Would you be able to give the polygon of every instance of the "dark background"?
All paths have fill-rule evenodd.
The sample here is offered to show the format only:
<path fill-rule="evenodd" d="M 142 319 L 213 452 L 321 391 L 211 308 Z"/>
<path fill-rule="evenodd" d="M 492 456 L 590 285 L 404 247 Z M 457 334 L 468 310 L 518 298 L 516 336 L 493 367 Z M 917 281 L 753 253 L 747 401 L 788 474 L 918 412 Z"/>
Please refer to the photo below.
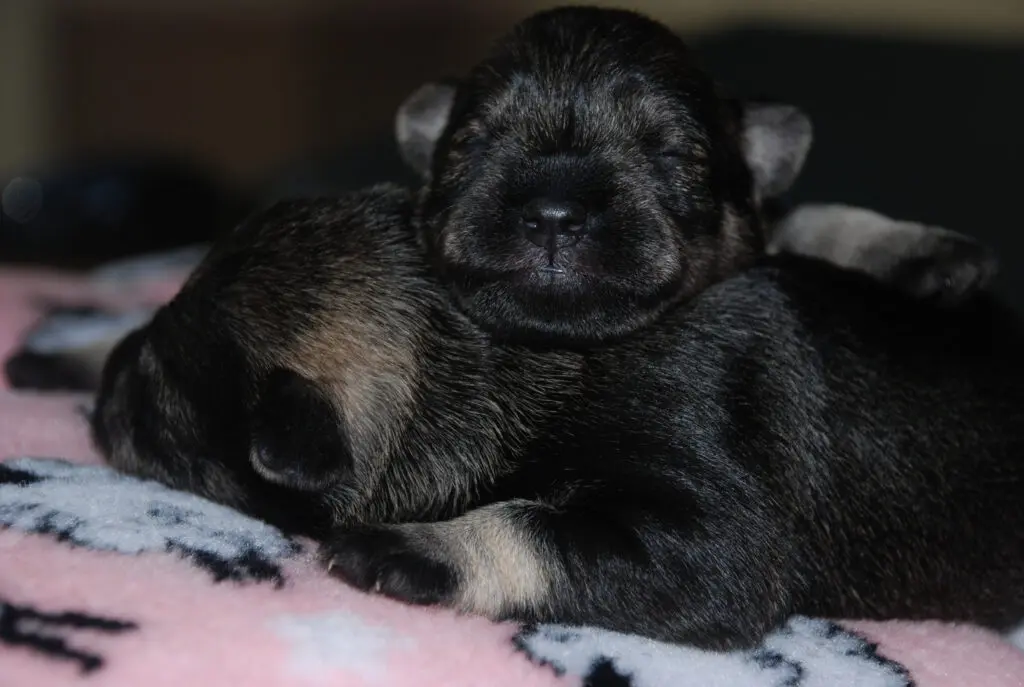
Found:
<path fill-rule="evenodd" d="M 254 205 L 285 195 L 326 193 L 388 179 L 409 179 L 394 149 L 390 118 L 401 99 L 424 80 L 460 71 L 477 57 L 493 37 L 541 3 L 392 2 L 366 3 L 207 2 L 204 10 L 193 4 L 109 2 L 49 3 L 45 12 L 23 0 L 11 0 L 0 8 L 0 59 L 5 57 L 6 99 L 0 98 L 0 184 L 17 175 L 41 180 L 43 207 L 33 221 L 0 223 L 0 261 L 86 266 L 114 256 L 201 240 L 227 228 Z M 1024 0 L 961 3 L 890 0 L 887 10 L 867 16 L 868 3 L 836 2 L 831 13 L 819 10 L 827 4 L 790 1 L 777 16 L 750 18 L 739 1 L 723 17 L 689 10 L 694 21 L 679 20 L 681 4 L 647 2 L 698 48 L 708 68 L 737 94 L 773 96 L 803 106 L 815 121 L 816 145 L 791 199 L 859 204 L 897 217 L 943 225 L 978 236 L 996 247 L 1004 264 L 997 288 L 1024 308 L 1024 234 L 1018 200 L 1024 189 Z M 985 10 L 1005 12 L 985 24 Z M 819 8 L 812 18 L 801 13 L 803 5 Z"/>

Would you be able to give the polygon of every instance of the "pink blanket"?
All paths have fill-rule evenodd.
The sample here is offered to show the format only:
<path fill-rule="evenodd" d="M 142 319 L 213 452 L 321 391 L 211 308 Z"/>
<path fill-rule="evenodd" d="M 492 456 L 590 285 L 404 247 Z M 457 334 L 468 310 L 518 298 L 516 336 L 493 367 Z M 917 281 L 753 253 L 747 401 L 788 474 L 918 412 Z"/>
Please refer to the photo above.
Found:
<path fill-rule="evenodd" d="M 713 653 L 585 628 L 497 624 L 444 611 L 409 607 L 354 591 L 328 577 L 312 562 L 310 542 L 290 540 L 273 528 L 191 495 L 117 474 L 103 465 L 89 443 L 84 419 L 90 400 L 87 396 L 31 394 L 0 390 L 0 687 L 30 687 L 84 683 L 117 687 L 201 685 L 294 686 L 415 685 L 419 687 L 581 685 L 742 687 L 821 686 L 1007 687 L 1024 684 L 1024 653 L 1005 638 L 974 627 L 927 623 L 831 621 L 796 617 L 754 651 Z M 194 255 L 175 260 L 147 261 L 88 277 L 10 271 L 0 272 L 0 360 L 18 348 L 45 303 L 97 303 L 116 311 L 166 299 L 177 286 Z"/>

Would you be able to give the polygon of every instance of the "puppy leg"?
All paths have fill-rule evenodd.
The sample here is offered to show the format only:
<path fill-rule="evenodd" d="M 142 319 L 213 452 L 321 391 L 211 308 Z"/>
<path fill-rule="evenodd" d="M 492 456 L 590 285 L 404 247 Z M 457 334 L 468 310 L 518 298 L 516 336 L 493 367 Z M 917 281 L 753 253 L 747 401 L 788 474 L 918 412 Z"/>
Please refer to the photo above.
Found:
<path fill-rule="evenodd" d="M 642 507 L 611 513 L 619 493 L 606 492 L 603 497 L 556 508 L 536 501 L 508 501 L 488 505 L 446 522 L 364 525 L 334 533 L 323 548 L 329 572 L 359 589 L 414 604 L 444 606 L 498 620 L 569 623 L 587 625 L 718 649 L 751 645 L 789 614 L 789 589 L 782 583 L 780 553 L 785 543 L 751 518 L 749 523 L 732 523 L 720 529 L 703 522 L 676 523 Z"/>
<path fill-rule="evenodd" d="M 279 368 L 272 371 L 261 383 L 257 392 L 258 398 L 250 414 L 250 461 L 256 472 L 269 481 L 290 488 L 314 491 L 326 488 L 344 477 L 352 468 L 352 456 L 343 416 L 317 384 L 290 370 Z"/>
<path fill-rule="evenodd" d="M 542 504 L 525 501 L 507 501 L 480 508 L 452 520 L 434 523 L 409 523 L 396 525 L 362 526 L 335 533 L 326 548 L 329 571 L 361 589 L 373 591 L 411 603 L 448 605 L 469 613 L 499 618 L 512 609 L 543 605 L 552 591 L 558 571 L 549 564 L 546 553 L 529 531 L 528 526 L 533 513 L 544 508 Z"/>
<path fill-rule="evenodd" d="M 989 286 L 998 269 L 998 263 L 990 248 L 973 238 L 947 229 L 910 222 L 898 221 L 865 209 L 840 205 L 807 205 L 798 207 L 773 226 L 767 249 L 769 253 L 789 252 L 823 260 L 844 268 L 865 273 L 912 296 L 948 305 L 960 303 Z"/>

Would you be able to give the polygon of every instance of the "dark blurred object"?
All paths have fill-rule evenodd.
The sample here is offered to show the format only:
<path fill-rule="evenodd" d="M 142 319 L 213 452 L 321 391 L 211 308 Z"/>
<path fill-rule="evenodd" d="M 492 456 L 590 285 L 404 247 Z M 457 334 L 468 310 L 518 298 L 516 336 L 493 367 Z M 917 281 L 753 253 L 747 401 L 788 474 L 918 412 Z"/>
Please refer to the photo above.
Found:
<path fill-rule="evenodd" d="M 29 170 L 0 181 L 3 214 L 0 218 L 0 263 L 25 263 L 68 268 L 83 268 L 128 255 L 168 249 L 209 240 L 236 221 L 244 209 L 232 195 L 199 169 L 177 160 L 154 156 L 108 156 L 61 161 L 37 171 Z"/>
<path fill-rule="evenodd" d="M 328 196 L 382 182 L 391 182 L 415 185 L 419 183 L 418 177 L 403 163 L 390 128 L 368 140 L 335 150 L 324 150 L 296 159 L 273 173 L 269 181 L 258 188 L 254 195 L 263 206 L 278 200 L 303 197 Z"/>
<path fill-rule="evenodd" d="M 1024 45 L 989 46 L 939 43 L 761 28 L 726 32 L 692 41 L 706 67 L 730 89 L 742 95 L 768 95 L 800 105 L 810 114 L 815 126 L 815 142 L 802 175 L 786 202 L 838 202 L 870 208 L 893 217 L 943 226 L 972 235 L 994 247 L 1002 267 L 994 286 L 1017 307 L 1024 309 L 1024 217 L 1019 199 L 1024 182 Z"/>

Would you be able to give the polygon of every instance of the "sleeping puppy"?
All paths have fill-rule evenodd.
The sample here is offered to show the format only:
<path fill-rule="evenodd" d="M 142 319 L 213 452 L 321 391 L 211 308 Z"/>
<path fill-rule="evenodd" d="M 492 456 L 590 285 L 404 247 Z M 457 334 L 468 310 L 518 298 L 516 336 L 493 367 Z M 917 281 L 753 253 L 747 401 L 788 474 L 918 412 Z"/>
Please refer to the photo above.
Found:
<path fill-rule="evenodd" d="M 429 190 L 422 205 L 425 241 L 437 271 L 465 312 L 496 338 L 570 345 L 602 342 L 631 333 L 761 254 L 766 233 L 763 202 L 788 190 L 799 173 L 811 144 L 811 125 L 805 115 L 792 106 L 724 99 L 681 41 L 665 27 L 632 12 L 573 7 L 541 13 L 515 27 L 480 64 L 459 80 L 427 84 L 407 99 L 396 116 L 396 134 L 404 159 L 424 176 Z M 956 303 L 987 284 L 996 262 L 981 245 L 963 236 L 882 222 L 894 236 L 868 244 L 894 243 L 893 248 L 858 254 L 857 267 L 917 295 L 939 291 L 944 302 Z M 840 244 L 807 239 L 796 250 L 836 264 L 849 264 Z M 905 273 L 893 274 L 886 256 L 916 252 L 926 257 Z M 831 237 L 832 226 L 814 219 L 815 227 L 801 226 L 795 234 Z M 940 255 L 975 266 L 951 275 Z M 836 228 L 838 233 L 859 240 L 856 231 Z"/>
<path fill-rule="evenodd" d="M 787 186 L 802 127 L 776 109 L 739 109 L 719 100 L 678 39 L 663 27 L 631 13 L 574 8 L 542 13 L 523 23 L 453 90 L 447 108 L 427 99 L 422 106 L 448 123 L 398 132 L 401 140 L 437 136 L 431 161 L 419 220 L 433 267 L 466 317 L 497 341 L 572 347 L 601 342 L 597 350 L 582 349 L 581 391 L 486 498 L 491 502 L 448 522 L 359 527 L 332 538 L 331 569 L 353 584 L 411 602 L 444 604 L 497 617 L 593 624 L 710 646 L 732 646 L 752 641 L 785 614 L 964 619 L 1000 626 L 1021 618 L 1024 507 L 1017 505 L 1022 478 L 1019 379 L 1019 327 L 1014 317 L 987 297 L 973 298 L 947 315 L 824 265 L 781 256 L 730 278 L 760 254 L 760 200 Z M 861 259 L 912 295 L 942 287 L 954 295 L 962 278 L 938 250 L 926 269 L 913 253 L 929 253 L 917 234 L 907 266 L 826 249 L 855 272 Z M 993 260 L 982 254 L 979 272 L 965 282 L 986 284 Z"/>
<path fill-rule="evenodd" d="M 865 212 L 854 208 L 799 209 L 776 240 L 761 203 L 787 190 L 798 176 L 811 145 L 811 123 L 793 106 L 717 99 L 711 80 L 694 65 L 681 43 L 664 28 L 631 14 L 576 9 L 553 14 L 554 21 L 525 22 L 457 89 L 457 82 L 427 84 L 402 103 L 395 121 L 401 155 L 431 184 L 424 215 L 436 261 L 475 320 L 495 333 L 496 319 L 526 317 L 518 327 L 569 341 L 587 341 L 629 330 L 751 261 L 762 252 L 766 234 L 770 250 L 784 249 L 862 271 L 916 296 L 955 305 L 987 286 L 996 264 L 988 249 L 969 237 L 948 230 L 895 221 L 880 216 L 854 221 Z M 43 325 L 45 346 L 35 333 L 5 366 L 8 379 L 17 388 L 95 389 L 101 364 L 130 323 L 103 312 L 85 318 L 58 310 Z M 573 43 L 592 21 L 619 26 L 580 50 Z M 563 233 L 561 214 L 571 205 L 588 205 L 586 222 Z M 572 95 L 573 112 L 558 110 L 559 97 Z M 843 253 L 842 246 L 863 246 L 854 259 Z M 574 312 L 573 318 L 551 318 L 565 306 Z M 507 321 L 496 333 L 516 334 Z M 530 303 L 539 306 L 536 316 L 525 317 Z M 552 139 L 564 124 L 566 140 Z M 860 236 L 869 230 L 885 236 Z"/>
<path fill-rule="evenodd" d="M 865 273 L 913 296 L 952 306 L 970 298 L 977 291 L 988 288 L 998 272 L 998 262 L 991 248 L 959 232 L 909 221 L 898 221 L 867 209 L 838 204 L 807 204 L 788 212 L 773 211 L 759 204 L 789 189 L 801 170 L 813 140 L 810 121 L 792 106 L 751 102 L 736 103 L 742 114 L 740 121 L 741 148 L 754 185 L 751 194 L 758 209 L 768 255 L 786 252 L 822 260 L 843 268 Z M 436 145 L 451 121 L 451 109 L 459 86 L 456 80 L 425 83 L 401 103 L 395 118 L 395 132 L 400 154 L 408 165 L 429 184 Z"/>
<path fill-rule="evenodd" d="M 1024 614 L 1024 371 L 1021 324 L 983 292 L 955 309 L 930 306 L 861 275 L 795 256 L 771 257 L 706 289 L 622 342 L 575 351 L 496 344 L 452 303 L 420 249 L 413 193 L 383 186 L 329 200 L 284 203 L 255 217 L 217 245 L 174 300 L 119 345 L 107 364 L 93 419 L 96 442 L 115 467 L 206 496 L 323 539 L 326 566 L 346 583 L 411 603 L 437 604 L 493 618 L 585 624 L 712 648 L 747 646 L 794 612 L 830 617 L 937 618 L 1005 627 Z"/>
<path fill-rule="evenodd" d="M 706 284 L 621 341 L 578 350 L 501 345 L 452 302 L 421 250 L 423 199 L 400 189 L 379 187 L 333 200 L 283 204 L 254 218 L 216 247 L 173 301 L 118 347 L 106 366 L 93 423 L 97 443 L 114 465 L 320 535 L 330 527 L 323 553 L 333 574 L 358 587 L 417 604 L 439 604 L 490 617 L 585 624 L 716 648 L 750 645 L 791 613 L 852 617 L 956 618 L 999 627 L 1016 622 L 1024 611 L 1024 509 L 1020 506 L 1023 403 L 1020 322 L 982 292 L 954 309 L 933 307 L 860 274 L 794 256 L 755 259 L 762 239 L 744 230 L 745 250 L 721 238 L 737 262 L 730 274 L 716 258 L 686 263 L 709 272 L 686 277 Z M 595 19 L 598 33 L 577 36 L 590 46 L 611 27 Z M 538 26 L 559 13 L 535 17 Z"/>

